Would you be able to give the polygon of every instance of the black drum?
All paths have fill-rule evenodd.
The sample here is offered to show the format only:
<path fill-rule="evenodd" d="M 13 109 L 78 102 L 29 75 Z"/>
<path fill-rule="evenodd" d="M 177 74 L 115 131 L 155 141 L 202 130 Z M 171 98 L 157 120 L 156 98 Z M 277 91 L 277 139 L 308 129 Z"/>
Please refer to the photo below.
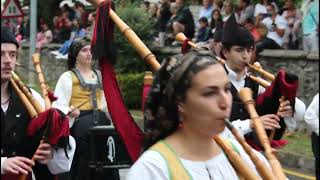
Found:
<path fill-rule="evenodd" d="M 97 126 L 90 128 L 89 133 L 90 160 L 89 167 L 94 168 L 100 168 L 104 169 L 113 168 L 117 169 L 124 168 L 128 168 L 131 166 L 132 162 L 124 144 L 124 143 L 118 134 L 113 126 Z"/>

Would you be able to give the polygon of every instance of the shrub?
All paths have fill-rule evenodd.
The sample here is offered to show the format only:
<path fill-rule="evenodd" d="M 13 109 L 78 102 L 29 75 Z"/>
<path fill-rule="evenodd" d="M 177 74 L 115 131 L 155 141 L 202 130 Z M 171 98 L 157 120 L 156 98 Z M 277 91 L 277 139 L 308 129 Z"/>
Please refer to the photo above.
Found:
<path fill-rule="evenodd" d="M 138 3 L 131 3 L 127 2 L 124 6 L 117 5 L 116 12 L 121 19 L 129 26 L 146 45 L 148 48 L 150 45 L 151 39 L 153 32 L 153 25 L 150 20 L 150 14 L 144 11 L 140 8 Z M 129 73 L 136 72 L 140 73 L 146 71 L 146 65 L 142 58 L 138 55 L 136 51 L 119 30 L 116 26 L 115 31 L 115 41 L 117 45 L 118 53 L 117 62 L 115 67 L 117 72 L 124 73 Z"/>
<path fill-rule="evenodd" d="M 136 73 L 118 74 L 117 76 L 117 80 L 122 93 L 123 98 L 126 105 L 128 109 L 140 109 L 141 107 L 141 102 L 143 86 L 144 72 L 142 73 Z"/>

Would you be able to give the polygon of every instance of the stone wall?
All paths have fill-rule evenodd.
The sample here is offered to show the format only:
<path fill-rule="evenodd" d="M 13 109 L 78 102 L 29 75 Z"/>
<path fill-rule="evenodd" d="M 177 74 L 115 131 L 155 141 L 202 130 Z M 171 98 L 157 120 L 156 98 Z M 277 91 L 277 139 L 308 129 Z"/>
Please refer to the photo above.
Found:
<path fill-rule="evenodd" d="M 307 105 L 309 105 L 313 97 L 319 90 L 319 54 L 310 54 L 306 52 L 302 51 L 284 50 L 265 50 L 259 55 L 258 60 L 261 64 L 263 68 L 270 72 L 275 74 L 280 68 L 284 68 L 287 72 L 292 73 L 298 75 L 299 79 L 299 84 L 298 97 Z M 54 87 L 56 82 L 61 74 L 67 70 L 67 59 L 55 59 L 50 53 L 50 51 L 58 49 L 61 45 L 57 44 L 52 44 L 47 47 L 41 52 L 41 65 L 47 82 L 52 90 Z M 164 57 L 170 56 L 176 54 L 180 52 L 180 47 L 164 47 L 162 48 L 152 48 L 151 50 L 156 56 L 158 61 L 161 62 Z M 24 81 L 31 85 L 38 84 L 37 74 L 26 70 L 22 68 L 17 68 L 17 72 L 21 77 Z M 28 61 L 29 53 L 27 45 L 22 45 L 22 53 L 19 59 L 20 63 L 25 66 L 28 66 Z M 30 67 L 34 70 L 33 66 Z"/>

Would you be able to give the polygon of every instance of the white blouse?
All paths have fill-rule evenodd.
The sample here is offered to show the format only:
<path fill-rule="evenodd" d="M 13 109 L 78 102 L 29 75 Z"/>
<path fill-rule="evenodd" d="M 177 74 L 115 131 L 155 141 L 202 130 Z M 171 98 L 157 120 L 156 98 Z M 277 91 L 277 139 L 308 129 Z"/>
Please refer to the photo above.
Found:
<path fill-rule="evenodd" d="M 181 158 L 179 158 L 182 164 L 189 174 L 194 180 L 235 180 L 239 179 L 235 171 L 226 156 L 222 151 L 221 153 L 217 155 L 211 159 L 206 161 L 193 161 Z M 142 155 L 134 164 L 130 169 L 127 175 L 126 180 L 135 180 L 139 179 L 144 180 L 168 180 L 170 179 L 168 167 L 165 160 L 159 152 L 152 150 L 148 150 L 142 154 Z M 259 176 L 254 164 L 238 142 L 234 140 L 231 140 L 234 145 L 242 158 L 255 173 Z M 270 166 L 264 156 L 258 152 L 254 150 L 255 154 L 262 160 L 270 170 Z"/>
<path fill-rule="evenodd" d="M 59 79 L 57 83 L 55 88 L 54 95 L 58 98 L 57 100 L 53 102 L 52 106 L 59 109 L 64 113 L 66 114 L 69 112 L 70 108 L 70 102 L 72 94 L 72 71 L 67 71 L 62 74 Z M 102 90 L 101 101 L 101 106 L 102 110 L 106 113 L 107 118 L 111 119 L 109 112 L 108 112 L 106 99 L 103 91 Z M 95 79 L 93 80 L 89 80 L 84 78 L 85 83 L 92 83 L 92 82 L 96 83 L 98 78 L 95 74 Z M 73 118 L 68 118 L 70 119 L 69 126 L 71 128 L 73 124 L 75 119 Z M 100 71 L 97 72 L 100 73 Z"/>

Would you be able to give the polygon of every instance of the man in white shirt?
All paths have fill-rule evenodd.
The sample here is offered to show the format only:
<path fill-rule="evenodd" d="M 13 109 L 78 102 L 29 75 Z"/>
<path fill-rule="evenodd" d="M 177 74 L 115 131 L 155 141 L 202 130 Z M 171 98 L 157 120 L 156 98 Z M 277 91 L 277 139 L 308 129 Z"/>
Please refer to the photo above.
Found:
<path fill-rule="evenodd" d="M 223 48 L 222 53 L 226 60 L 225 67 L 228 74 L 229 79 L 231 83 L 231 92 L 233 96 L 233 102 L 231 115 L 230 120 L 242 135 L 244 135 L 252 132 L 252 126 L 253 128 L 252 120 L 249 119 L 249 116 L 244 107 L 244 105 L 238 96 L 240 89 L 244 87 L 249 87 L 253 91 L 253 95 L 254 101 L 258 95 L 264 92 L 264 88 L 260 86 L 255 82 L 251 80 L 248 76 L 247 68 L 247 64 L 250 62 L 250 58 L 253 51 L 254 40 L 250 32 L 237 24 L 234 15 L 232 15 L 225 24 L 223 32 L 222 42 Z M 261 114 L 260 119 L 263 123 L 266 130 L 280 129 L 280 120 L 279 116 L 285 118 L 284 122 L 290 126 L 295 125 L 295 121 L 292 117 L 294 113 L 289 101 L 284 101 L 286 102 L 281 103 L 282 108 L 278 114 L 279 115 L 271 114 Z M 301 101 L 296 98 L 296 109 L 300 109 L 300 106 L 304 105 Z"/>
<path fill-rule="evenodd" d="M 316 175 L 317 180 L 319 180 L 320 179 L 319 160 L 320 156 L 319 149 L 320 151 L 319 144 L 319 93 L 317 93 L 314 97 L 311 103 L 308 107 L 305 113 L 304 118 L 305 121 L 309 126 L 312 131 L 312 136 L 311 134 L 312 142 L 312 148 L 315 159 L 315 163 Z"/>
<path fill-rule="evenodd" d="M 31 120 L 25 106 L 23 104 L 17 93 L 12 87 L 10 80 L 12 71 L 14 71 L 18 52 L 19 45 L 14 36 L 7 28 L 1 26 L 1 140 L 1 176 L 17 175 L 20 176 L 23 174 L 32 174 L 32 179 L 45 179 L 47 180 L 54 179 L 54 174 L 56 174 L 69 171 L 70 169 L 75 149 L 75 140 L 69 135 L 69 140 L 70 148 L 66 149 L 67 153 L 66 155 L 63 148 L 54 148 L 49 144 L 45 142 L 39 144 L 40 140 L 35 137 L 28 137 L 26 134 L 27 127 Z M 29 89 L 35 99 L 44 107 L 44 101 L 36 91 Z M 34 153 L 35 161 L 30 160 Z"/>
<path fill-rule="evenodd" d="M 275 4 L 271 3 L 268 3 L 267 8 L 267 13 L 268 17 L 264 18 L 262 22 L 266 27 L 268 30 L 267 36 L 260 42 L 259 41 L 256 45 L 257 53 L 259 53 L 265 49 L 281 49 L 283 44 L 284 40 L 285 29 L 287 28 L 287 22 L 283 17 L 278 14 L 277 13 L 276 9 Z M 259 22 L 259 18 L 257 16 L 258 20 Z"/>

